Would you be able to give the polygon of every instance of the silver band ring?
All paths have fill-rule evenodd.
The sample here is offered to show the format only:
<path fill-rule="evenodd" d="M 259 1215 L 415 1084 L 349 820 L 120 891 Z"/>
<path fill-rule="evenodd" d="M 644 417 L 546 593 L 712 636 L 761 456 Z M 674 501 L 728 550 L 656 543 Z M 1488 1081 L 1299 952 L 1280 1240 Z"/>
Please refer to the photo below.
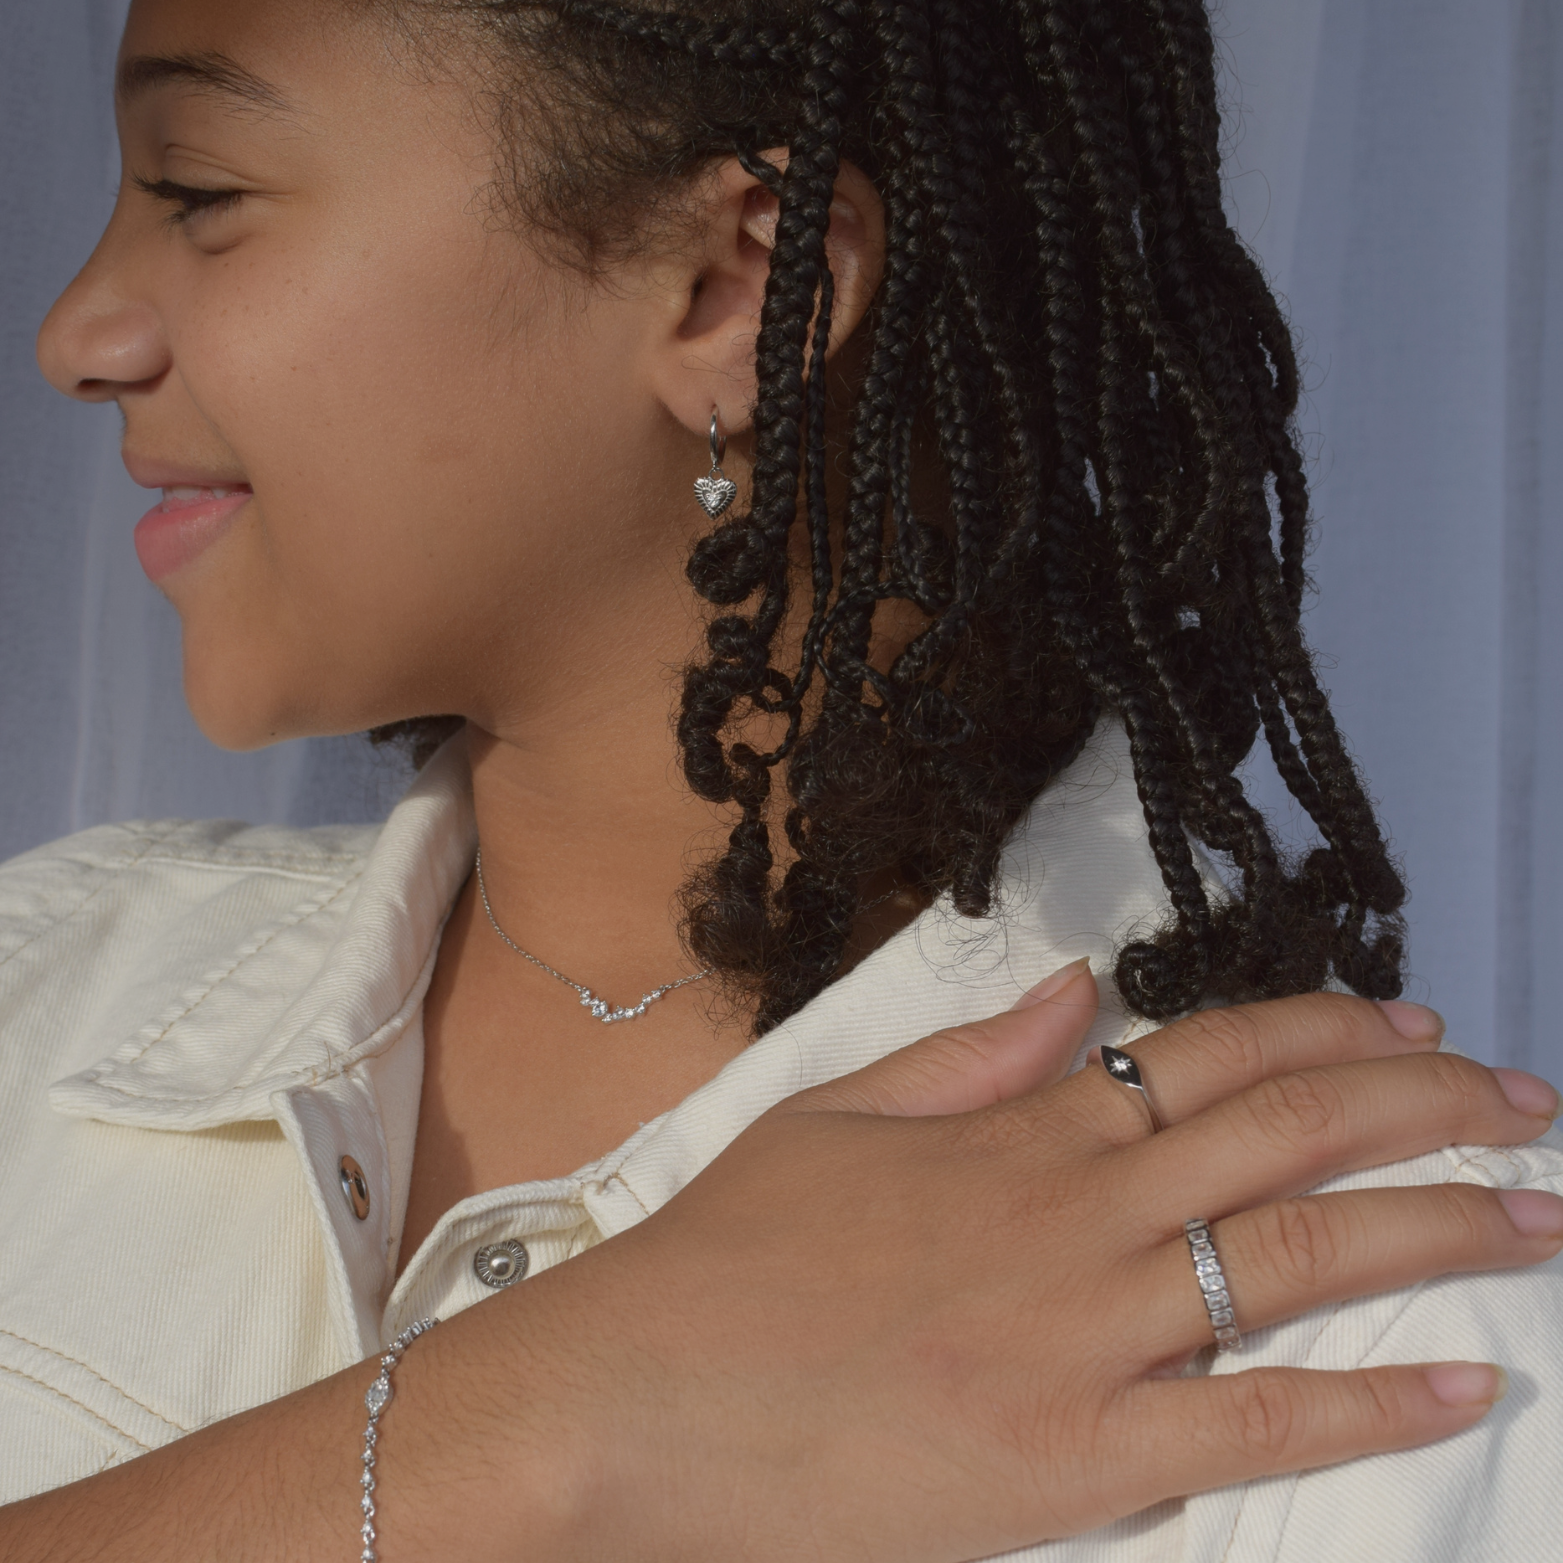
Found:
<path fill-rule="evenodd" d="M 1222 1353 L 1241 1349 L 1241 1337 L 1235 1325 L 1234 1311 L 1208 1223 L 1204 1218 L 1185 1220 L 1184 1228 L 1199 1285 L 1213 1331 L 1218 1351 Z"/>
<path fill-rule="evenodd" d="M 1093 1055 L 1101 1064 L 1110 1078 L 1138 1093 L 1148 1112 L 1153 1133 L 1160 1133 L 1165 1126 L 1135 1059 L 1125 1051 L 1104 1044 L 1093 1050 Z"/>

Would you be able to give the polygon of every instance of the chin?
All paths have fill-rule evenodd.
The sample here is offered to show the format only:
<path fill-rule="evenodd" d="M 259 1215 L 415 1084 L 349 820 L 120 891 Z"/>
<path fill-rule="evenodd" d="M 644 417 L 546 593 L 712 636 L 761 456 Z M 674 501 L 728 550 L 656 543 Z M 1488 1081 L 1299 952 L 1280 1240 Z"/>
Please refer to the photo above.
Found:
<path fill-rule="evenodd" d="M 299 687 L 301 682 L 273 671 L 264 656 L 229 646 L 219 649 L 193 646 L 187 633 L 185 640 L 183 685 L 186 702 L 201 733 L 221 749 L 238 752 L 252 751 L 294 738 L 360 730 L 350 723 L 344 726 L 323 725 L 318 703 L 321 691 Z"/>
<path fill-rule="evenodd" d="M 188 677 L 186 683 L 186 700 L 197 725 L 205 737 L 219 748 L 235 752 L 253 751 L 294 738 L 308 735 L 276 709 L 257 708 L 250 702 L 221 694 L 205 688 L 193 691 Z"/>
<path fill-rule="evenodd" d="M 359 700 L 355 691 L 336 686 L 322 669 L 328 662 L 298 676 L 268 676 L 260 660 L 239 657 L 195 658 L 186 653 L 183 693 L 194 720 L 205 737 L 221 749 L 246 753 L 292 739 L 352 735 L 425 713 L 422 708 L 409 709 L 380 690 Z"/>
<path fill-rule="evenodd" d="M 458 692 L 431 682 L 427 650 L 372 640 L 375 626 L 338 638 L 309 635 L 298 627 L 311 621 L 307 614 L 254 614 L 242 600 L 216 609 L 208 602 L 179 604 L 182 622 L 183 689 L 187 705 L 204 736 L 221 749 L 244 753 L 296 738 L 352 735 L 408 718 L 463 709 Z"/>

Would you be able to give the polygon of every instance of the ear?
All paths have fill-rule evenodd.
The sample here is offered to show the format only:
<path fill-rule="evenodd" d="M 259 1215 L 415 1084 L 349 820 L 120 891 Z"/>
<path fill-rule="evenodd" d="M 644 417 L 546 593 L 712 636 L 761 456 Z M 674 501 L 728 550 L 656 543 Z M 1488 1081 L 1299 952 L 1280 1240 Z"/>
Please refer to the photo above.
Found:
<path fill-rule="evenodd" d="M 688 265 L 664 280 L 671 288 L 660 339 L 653 346 L 653 387 L 673 416 L 693 433 L 705 438 L 714 407 L 725 435 L 748 429 L 756 396 L 755 347 L 777 223 L 778 200 L 733 157 L 719 166 L 702 196 L 701 242 Z M 834 282 L 829 354 L 833 356 L 861 322 L 878 287 L 883 272 L 885 244 L 883 205 L 871 181 L 854 165 L 843 162 L 835 186 L 826 251 Z M 781 171 L 787 165 L 785 148 L 762 154 Z"/>

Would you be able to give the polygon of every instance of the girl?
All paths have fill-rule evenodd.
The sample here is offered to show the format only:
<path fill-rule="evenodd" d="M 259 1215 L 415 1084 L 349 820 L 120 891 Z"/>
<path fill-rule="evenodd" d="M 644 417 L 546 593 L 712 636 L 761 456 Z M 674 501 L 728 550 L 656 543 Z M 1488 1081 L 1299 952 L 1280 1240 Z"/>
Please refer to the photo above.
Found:
<path fill-rule="evenodd" d="M 424 773 L 381 833 L 165 822 L 87 831 L 0 872 L 5 1092 L 0 1448 L 8 1558 L 389 1556 L 967 1558 L 1054 1541 L 1031 1556 L 1101 1558 L 1510 1556 L 1548 1534 L 1536 1495 L 1556 1472 L 1563 1163 L 1541 1136 L 1559 1107 L 1545 1082 L 1436 1053 L 1437 1017 L 1399 1001 L 1402 888 L 1314 677 L 1298 626 L 1306 521 L 1290 342 L 1272 299 L 1221 217 L 1209 27 L 1193 0 L 888 0 L 638 9 L 561 0 L 135 0 L 118 69 L 125 186 L 103 244 L 44 325 L 39 355 L 60 390 L 120 405 L 131 474 L 164 496 L 136 529 L 141 562 L 181 614 L 191 708 L 225 746 L 367 729 L 413 744 Z M 1259 732 L 1323 841 L 1303 863 L 1286 863 L 1235 774 Z M 1331 1466 L 1470 1429 L 1503 1392 L 1494 1358 L 1540 1382 L 1481 1428 L 1417 1454 Z M 1249 1332 L 1249 1371 L 1178 1375 Z M 1104 1065 L 1059 1078 L 1088 1043 Z M 1451 1270 L 1509 1273 L 1417 1288 Z"/>

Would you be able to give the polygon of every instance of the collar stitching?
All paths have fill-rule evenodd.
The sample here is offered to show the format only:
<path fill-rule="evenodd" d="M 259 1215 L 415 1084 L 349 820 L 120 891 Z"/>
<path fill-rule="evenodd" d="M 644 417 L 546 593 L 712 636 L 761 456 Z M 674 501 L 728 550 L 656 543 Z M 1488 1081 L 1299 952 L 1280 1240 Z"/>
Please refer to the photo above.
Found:
<path fill-rule="evenodd" d="M 220 984 L 232 977 L 242 966 L 265 950 L 274 940 L 306 919 L 326 909 L 361 877 L 356 874 L 340 882 L 328 896 L 323 893 L 312 898 L 275 926 L 260 943 L 241 952 L 230 965 L 215 976 L 175 1015 L 162 1024 L 161 1028 L 134 1053 L 124 1058 L 114 1058 L 94 1073 L 98 1077 L 139 1062 L 150 1049 L 165 1039 L 173 1028 L 192 1014 Z M 225 1094 L 253 1088 L 254 1081 L 232 1085 Z M 143 1100 L 155 1100 L 159 1098 L 139 1098 Z M 168 1098 L 183 1101 L 188 1098 Z"/>
<path fill-rule="evenodd" d="M 110 862 L 91 864 L 92 870 L 99 875 L 98 882 L 72 906 L 46 922 L 14 948 L 0 957 L 0 966 L 7 964 L 48 933 L 76 916 L 98 895 L 107 887 L 112 877 L 125 871 L 140 861 L 164 837 L 149 834 L 132 837 L 132 842 L 140 845 L 140 850 L 125 854 Z"/>

